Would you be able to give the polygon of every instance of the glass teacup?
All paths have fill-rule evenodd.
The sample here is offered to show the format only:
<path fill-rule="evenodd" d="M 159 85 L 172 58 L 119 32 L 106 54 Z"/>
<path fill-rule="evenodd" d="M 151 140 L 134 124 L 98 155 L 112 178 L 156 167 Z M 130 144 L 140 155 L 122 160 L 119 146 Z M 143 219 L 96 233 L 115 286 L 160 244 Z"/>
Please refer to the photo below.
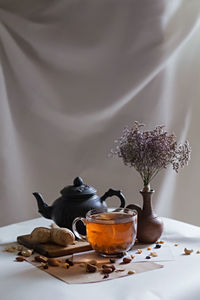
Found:
<path fill-rule="evenodd" d="M 106 208 L 104 209 L 95 209 L 91 210 L 87 213 L 85 218 L 79 217 L 74 220 L 72 226 L 73 231 L 76 237 L 82 240 L 86 240 L 89 242 L 93 249 L 97 251 L 101 255 L 109 257 L 118 256 L 129 250 L 134 245 L 136 237 L 137 229 L 137 211 L 131 209 L 125 208 L 112 209 L 110 208 Z M 77 231 L 76 224 L 78 221 L 82 221 L 86 227 L 86 236 L 81 234 Z"/>

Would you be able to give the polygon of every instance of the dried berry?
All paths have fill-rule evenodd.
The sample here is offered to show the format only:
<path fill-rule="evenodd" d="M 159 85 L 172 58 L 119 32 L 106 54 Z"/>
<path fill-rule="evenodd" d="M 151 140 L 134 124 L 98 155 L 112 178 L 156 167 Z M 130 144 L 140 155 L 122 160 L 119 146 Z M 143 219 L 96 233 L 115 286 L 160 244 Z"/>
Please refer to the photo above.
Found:
<path fill-rule="evenodd" d="M 156 244 L 155 247 L 157 249 L 161 248 L 161 245 L 160 244 Z"/>
<path fill-rule="evenodd" d="M 66 259 L 65 262 L 69 264 L 71 266 L 75 265 L 74 264 L 70 259 Z"/>
<path fill-rule="evenodd" d="M 144 257 L 147 259 L 151 259 L 151 257 L 149 256 Z"/>
<path fill-rule="evenodd" d="M 104 279 L 108 278 L 109 276 L 108 272 L 107 274 L 104 275 L 103 278 Z"/>
<path fill-rule="evenodd" d="M 48 269 L 48 264 L 45 264 L 43 267 L 43 269 Z"/>

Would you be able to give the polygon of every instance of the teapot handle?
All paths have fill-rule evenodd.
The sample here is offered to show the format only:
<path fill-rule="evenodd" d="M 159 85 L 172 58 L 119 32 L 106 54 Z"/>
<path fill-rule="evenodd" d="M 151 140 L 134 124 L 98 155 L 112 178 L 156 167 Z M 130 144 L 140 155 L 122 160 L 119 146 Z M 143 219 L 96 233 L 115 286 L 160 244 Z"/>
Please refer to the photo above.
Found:
<path fill-rule="evenodd" d="M 105 201 L 108 197 L 116 196 L 120 199 L 121 203 L 120 208 L 124 208 L 125 206 L 125 201 L 126 201 L 124 196 L 120 190 L 117 190 L 109 189 L 100 199 L 101 202 Z"/>

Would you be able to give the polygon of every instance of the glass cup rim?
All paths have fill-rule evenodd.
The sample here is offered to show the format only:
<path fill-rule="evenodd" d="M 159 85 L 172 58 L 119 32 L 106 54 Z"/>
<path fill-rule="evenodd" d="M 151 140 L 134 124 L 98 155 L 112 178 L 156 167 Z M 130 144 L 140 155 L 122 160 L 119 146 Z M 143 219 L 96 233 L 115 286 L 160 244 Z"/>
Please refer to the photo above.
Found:
<path fill-rule="evenodd" d="M 86 220 L 90 222 L 106 224 L 112 224 L 113 222 L 113 220 L 105 220 L 107 219 L 99 220 L 95 220 L 93 216 L 97 215 L 101 213 L 111 213 L 122 212 L 128 216 L 122 220 L 121 221 L 120 223 L 124 223 L 134 221 L 137 217 L 138 213 L 135 209 L 125 208 L 98 208 L 96 209 L 92 209 L 87 212 L 86 216 Z"/>

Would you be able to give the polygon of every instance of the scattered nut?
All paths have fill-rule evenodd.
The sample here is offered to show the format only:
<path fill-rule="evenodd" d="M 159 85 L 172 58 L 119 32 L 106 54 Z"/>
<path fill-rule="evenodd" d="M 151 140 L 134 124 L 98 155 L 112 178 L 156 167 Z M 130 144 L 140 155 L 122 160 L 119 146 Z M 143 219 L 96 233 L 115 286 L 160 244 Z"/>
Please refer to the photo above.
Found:
<path fill-rule="evenodd" d="M 59 260 L 55 258 L 48 258 L 48 264 L 51 266 L 59 266 L 60 264 L 60 260 Z"/>
<path fill-rule="evenodd" d="M 198 250 L 197 249 L 196 254 L 200 254 L 200 251 Z"/>
<path fill-rule="evenodd" d="M 113 272 L 115 270 L 115 266 L 112 264 L 103 264 L 102 267 L 103 269 L 110 268 L 111 268 Z"/>
<path fill-rule="evenodd" d="M 111 268 L 103 268 L 102 271 L 103 274 L 108 274 L 113 272 L 113 269 Z"/>
<path fill-rule="evenodd" d="M 152 252 L 151 251 L 150 256 L 155 257 L 159 256 L 158 255 L 156 252 Z"/>
<path fill-rule="evenodd" d="M 21 256 L 17 256 L 19 257 L 16 257 L 16 261 L 21 262 L 25 260 L 25 257 Z"/>
<path fill-rule="evenodd" d="M 142 249 L 138 249 L 136 253 L 139 254 L 143 253 L 142 252 Z"/>
<path fill-rule="evenodd" d="M 131 258 L 134 259 L 135 257 L 135 255 L 131 255 Z"/>
<path fill-rule="evenodd" d="M 174 246 L 179 246 L 179 244 L 175 243 Z"/>
<path fill-rule="evenodd" d="M 186 255 L 190 255 L 193 251 L 193 249 L 190 250 L 186 248 L 184 248 L 184 252 Z"/>
<path fill-rule="evenodd" d="M 48 260 L 48 258 L 44 256 L 41 255 L 35 256 L 34 260 L 35 258 L 35 261 L 40 262 L 46 263 Z"/>
<path fill-rule="evenodd" d="M 97 267 L 94 265 L 87 263 L 86 268 L 86 272 L 91 273 L 93 273 L 97 271 Z"/>
<path fill-rule="evenodd" d="M 25 257 L 30 257 L 32 254 L 33 250 L 27 249 L 29 250 L 25 250 L 21 251 L 21 255 Z"/>
<path fill-rule="evenodd" d="M 132 260 L 132 258 L 130 257 L 124 257 L 123 259 L 123 263 L 126 264 L 131 262 Z"/>
<path fill-rule="evenodd" d="M 133 270 L 131 270 L 127 272 L 129 273 L 127 274 L 131 275 L 137 273 Z"/>
<path fill-rule="evenodd" d="M 117 269 L 114 271 L 118 273 L 119 272 L 124 272 L 126 270 L 124 269 Z"/>

